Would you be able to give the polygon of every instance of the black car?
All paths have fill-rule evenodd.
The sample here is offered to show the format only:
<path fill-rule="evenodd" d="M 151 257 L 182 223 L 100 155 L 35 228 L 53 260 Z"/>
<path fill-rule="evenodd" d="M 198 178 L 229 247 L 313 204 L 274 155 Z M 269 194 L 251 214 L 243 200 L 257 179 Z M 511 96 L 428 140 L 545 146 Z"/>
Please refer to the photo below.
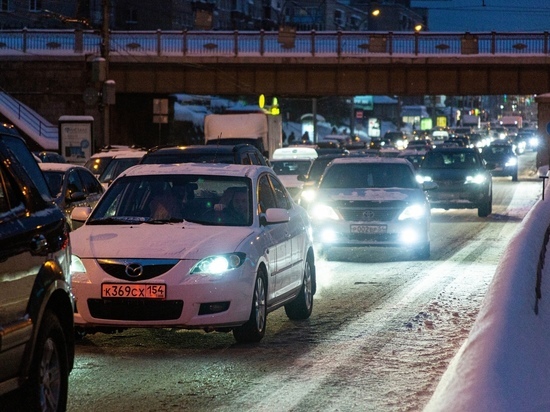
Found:
<path fill-rule="evenodd" d="M 68 279 L 71 260 L 68 224 L 62 211 L 52 200 L 46 181 L 34 157 L 20 136 L 0 132 L 0 355 L 0 410 L 16 410 L 9 403 L 17 393 L 21 399 L 16 405 L 22 410 L 35 411 L 44 410 L 61 411 L 66 409 L 69 374 L 73 367 L 74 355 L 73 300 Z"/>
<path fill-rule="evenodd" d="M 268 165 L 266 159 L 262 154 L 255 146 L 248 144 L 222 145 L 212 145 L 173 146 L 156 147 L 149 150 L 141 160 L 140 164 L 156 164 L 185 163 L 193 162 L 196 163 L 216 163 L 237 164 Z"/>
<path fill-rule="evenodd" d="M 492 176 L 486 167 L 485 162 L 477 149 L 462 147 L 442 147 L 428 151 L 417 173 L 419 180 L 423 182 L 434 182 L 439 186 L 430 192 L 429 199 L 432 208 L 455 209 L 471 209 L 478 208 L 478 217 L 485 217 L 492 213 Z"/>
<path fill-rule="evenodd" d="M 487 164 L 487 167 L 493 176 L 511 176 L 513 181 L 518 181 L 518 157 L 513 149 L 512 145 L 504 143 L 492 143 L 491 145 L 487 146 L 482 149 L 482 155 Z"/>

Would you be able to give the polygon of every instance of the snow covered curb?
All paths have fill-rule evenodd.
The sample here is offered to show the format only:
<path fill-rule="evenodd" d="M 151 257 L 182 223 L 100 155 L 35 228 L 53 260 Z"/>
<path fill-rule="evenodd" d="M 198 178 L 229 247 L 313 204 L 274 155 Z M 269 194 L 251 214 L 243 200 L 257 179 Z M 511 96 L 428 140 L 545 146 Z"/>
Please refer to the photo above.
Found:
<path fill-rule="evenodd" d="M 495 275 L 468 338 L 448 367 L 424 411 L 469 412 L 496 411 L 505 412 L 550 410 L 550 291 L 550 253 L 546 255 L 542 278 L 542 297 L 539 303 L 539 315 L 535 314 L 535 290 L 538 262 L 546 230 L 550 224 L 550 191 L 547 186 L 544 201 L 539 201 L 527 215 L 507 247 L 497 267 Z"/>

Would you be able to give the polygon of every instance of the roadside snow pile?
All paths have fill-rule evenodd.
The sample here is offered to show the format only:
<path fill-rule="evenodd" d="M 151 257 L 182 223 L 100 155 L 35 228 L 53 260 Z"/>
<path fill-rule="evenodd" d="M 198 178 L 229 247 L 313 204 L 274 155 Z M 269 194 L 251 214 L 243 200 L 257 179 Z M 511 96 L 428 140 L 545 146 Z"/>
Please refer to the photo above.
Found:
<path fill-rule="evenodd" d="M 539 257 L 544 246 L 545 233 L 550 224 L 550 200 L 540 200 L 527 215 L 504 252 L 477 318 L 467 339 L 449 366 L 424 411 L 468 412 L 478 412 L 494 411 L 505 412 L 550 410 L 550 297 L 550 252 L 544 252 L 545 262 L 542 273 L 542 297 L 538 302 L 538 314 L 535 313 L 536 301 L 535 289 Z M 550 196 L 550 191 L 547 186 L 545 199 Z"/>

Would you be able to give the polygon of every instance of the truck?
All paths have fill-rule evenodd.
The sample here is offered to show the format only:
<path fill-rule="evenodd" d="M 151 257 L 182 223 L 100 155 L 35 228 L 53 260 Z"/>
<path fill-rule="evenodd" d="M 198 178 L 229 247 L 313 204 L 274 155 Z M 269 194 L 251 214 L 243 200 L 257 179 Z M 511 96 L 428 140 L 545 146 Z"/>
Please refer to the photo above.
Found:
<path fill-rule="evenodd" d="M 503 116 L 499 121 L 500 125 L 501 125 L 505 127 L 514 127 L 514 125 L 517 129 L 521 129 L 523 120 L 522 116 L 516 116 L 510 115 L 512 116 Z"/>
<path fill-rule="evenodd" d="M 275 150 L 282 147 L 283 143 L 282 130 L 282 119 L 281 115 L 274 115 L 261 112 L 250 112 L 244 113 L 241 112 L 237 113 L 211 114 L 205 116 L 204 122 L 205 144 L 218 144 L 229 145 L 243 143 L 251 144 L 257 147 L 267 159 L 271 158 Z"/>

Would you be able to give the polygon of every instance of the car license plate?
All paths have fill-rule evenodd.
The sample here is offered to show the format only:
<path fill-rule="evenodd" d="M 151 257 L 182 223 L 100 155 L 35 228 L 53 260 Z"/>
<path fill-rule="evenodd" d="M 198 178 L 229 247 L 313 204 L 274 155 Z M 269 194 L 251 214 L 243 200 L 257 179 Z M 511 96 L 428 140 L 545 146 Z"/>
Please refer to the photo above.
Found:
<path fill-rule="evenodd" d="M 120 284 L 104 283 L 102 286 L 102 298 L 130 298 L 153 299 L 166 299 L 166 285 L 162 284 Z"/>
<path fill-rule="evenodd" d="M 350 227 L 351 233 L 370 234 L 385 234 L 387 231 L 387 226 L 385 225 L 351 225 Z"/>

